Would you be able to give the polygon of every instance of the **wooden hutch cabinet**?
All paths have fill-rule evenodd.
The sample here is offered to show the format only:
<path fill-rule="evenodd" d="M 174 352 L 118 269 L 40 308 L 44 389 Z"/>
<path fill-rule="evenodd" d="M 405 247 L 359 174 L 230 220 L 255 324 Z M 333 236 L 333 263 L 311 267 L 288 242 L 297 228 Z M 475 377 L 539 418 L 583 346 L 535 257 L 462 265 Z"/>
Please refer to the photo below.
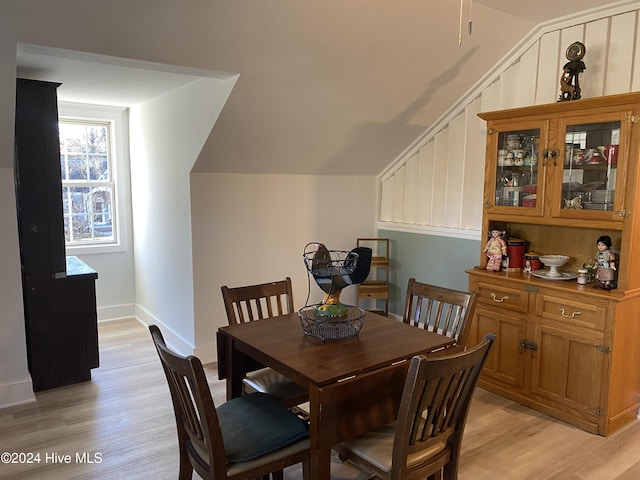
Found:
<path fill-rule="evenodd" d="M 28 367 L 31 375 L 33 388 L 36 392 L 91 380 L 91 369 L 99 367 L 98 338 L 95 283 L 98 273 L 75 256 L 66 256 L 59 142 L 57 98 L 57 83 L 18 79 L 16 87 L 15 158 L 15 178 L 17 213 L 20 249 Z"/>
<path fill-rule="evenodd" d="M 593 433 L 608 435 L 637 418 L 640 401 L 640 211 L 640 92 L 478 114 L 487 122 L 487 137 L 482 228 L 483 247 L 493 226 L 506 231 L 508 236 L 524 240 L 529 251 L 570 256 L 569 261 L 559 269 L 564 276 L 557 278 L 546 276 L 546 270 L 525 271 L 506 268 L 499 272 L 486 271 L 487 256 L 481 252 L 479 265 L 468 271 L 470 289 L 479 292 L 479 302 L 472 325 L 470 343 L 479 341 L 486 332 L 497 333 L 495 345 L 481 377 L 480 386 Z M 580 285 L 575 280 L 577 269 L 595 258 L 597 239 L 602 235 L 610 235 L 617 258 L 617 288 L 610 290 L 597 289 L 597 282 Z"/>

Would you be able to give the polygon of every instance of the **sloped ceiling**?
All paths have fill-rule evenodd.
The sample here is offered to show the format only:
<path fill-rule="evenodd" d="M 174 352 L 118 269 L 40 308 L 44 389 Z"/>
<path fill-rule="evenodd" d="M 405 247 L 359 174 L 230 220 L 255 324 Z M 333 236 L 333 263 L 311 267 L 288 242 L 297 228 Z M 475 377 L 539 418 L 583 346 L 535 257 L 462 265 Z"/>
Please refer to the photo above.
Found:
<path fill-rule="evenodd" d="M 463 0 L 463 41 L 459 47 L 460 2 L 450 0 L 328 0 L 312 2 L 303 0 L 209 0 L 181 8 L 181 2 L 162 2 L 165 12 L 201 50 L 204 42 L 210 69 L 241 75 L 196 164 L 195 172 L 377 175 L 491 69 L 538 24 L 601 5 L 601 0 L 583 0 L 519 2 L 511 0 Z M 135 104 L 136 93 L 120 91 L 101 103 Z M 196 73 L 168 79 L 166 84 L 194 81 Z M 55 81 L 66 82 L 59 61 Z M 74 101 L 74 90 L 67 86 L 64 99 Z M 38 70 L 37 62 L 31 55 L 29 69 Z M 100 91 L 99 80 L 93 78 L 92 91 Z M 473 26 L 471 35 L 466 34 L 469 19 Z M 41 68 L 41 78 L 46 81 L 46 68 Z M 134 82 L 120 82 L 129 89 Z"/>

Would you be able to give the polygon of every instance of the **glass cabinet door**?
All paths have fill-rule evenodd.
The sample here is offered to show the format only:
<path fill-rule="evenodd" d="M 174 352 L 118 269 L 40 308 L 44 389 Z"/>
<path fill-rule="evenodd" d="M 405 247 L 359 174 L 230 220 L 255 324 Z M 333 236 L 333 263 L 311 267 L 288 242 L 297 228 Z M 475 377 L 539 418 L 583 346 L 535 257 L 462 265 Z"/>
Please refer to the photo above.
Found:
<path fill-rule="evenodd" d="M 565 128 L 565 147 L 563 162 L 562 195 L 556 208 L 564 210 L 605 211 L 614 211 L 614 203 L 616 196 L 616 182 L 618 175 L 618 159 L 620 144 L 621 121 L 615 120 L 601 122 L 578 124 L 567 124 Z"/>
<path fill-rule="evenodd" d="M 538 195 L 540 191 L 538 187 L 539 180 L 538 169 L 540 158 L 540 144 L 541 128 L 529 128 L 525 127 L 521 129 L 512 129 L 496 132 L 497 140 L 495 167 L 495 196 L 494 203 L 495 207 L 519 207 L 525 209 L 532 209 L 531 213 L 540 210 Z"/>
<path fill-rule="evenodd" d="M 621 222 L 625 219 L 625 184 L 627 164 L 632 127 L 632 123 L 626 119 L 631 117 L 632 111 L 617 111 L 589 115 L 571 116 L 560 119 L 558 126 L 557 148 L 560 152 L 557 158 L 557 165 L 553 169 L 551 216 L 558 218 Z"/>

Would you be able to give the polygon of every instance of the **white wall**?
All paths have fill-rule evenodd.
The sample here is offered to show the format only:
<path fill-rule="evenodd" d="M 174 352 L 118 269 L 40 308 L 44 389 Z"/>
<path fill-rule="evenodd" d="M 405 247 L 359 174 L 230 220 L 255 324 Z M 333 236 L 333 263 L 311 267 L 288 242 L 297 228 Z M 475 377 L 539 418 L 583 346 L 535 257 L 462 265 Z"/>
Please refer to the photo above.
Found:
<path fill-rule="evenodd" d="M 59 101 L 58 112 L 60 117 L 111 121 L 113 127 L 112 174 L 116 181 L 115 211 L 117 220 L 118 245 L 96 247 L 87 245 L 66 248 L 66 255 L 75 255 L 99 273 L 96 283 L 96 296 L 98 321 L 132 317 L 135 313 L 135 304 L 136 300 L 134 278 L 131 208 L 131 185 L 130 178 L 128 109 L 122 107 L 88 106 Z M 86 69 L 95 68 L 96 64 L 87 62 Z"/>
<path fill-rule="evenodd" d="M 194 289 L 196 328 L 196 353 L 205 361 L 215 361 L 215 330 L 227 322 L 220 289 L 221 285 L 236 286 L 267 282 L 291 276 L 296 309 L 304 305 L 308 290 L 307 276 L 302 257 L 304 246 L 313 241 L 323 242 L 329 249 L 349 250 L 355 247 L 357 237 L 375 236 L 375 217 L 377 208 L 376 189 L 377 176 L 328 176 L 221 174 L 198 173 L 191 175 L 194 271 Z M 347 287 L 340 299 L 346 303 L 355 303 L 355 287 Z M 322 300 L 321 291 L 311 278 L 311 302 Z"/>
<path fill-rule="evenodd" d="M 577 40 L 586 45 L 585 63 L 587 68 L 580 80 L 582 99 L 640 90 L 640 4 L 635 3 L 581 17 L 564 19 L 562 23 L 539 26 L 474 87 L 467 95 L 387 168 L 381 177 L 381 205 L 378 227 L 382 229 L 476 239 L 480 237 L 486 127 L 484 121 L 477 117 L 477 112 L 556 102 L 559 96 L 559 80 L 563 65 L 568 61 L 565 55 L 567 47 Z"/>
<path fill-rule="evenodd" d="M 131 133 L 131 166 L 136 304 L 136 315 L 146 323 L 156 323 L 162 328 L 168 343 L 184 353 L 193 353 L 195 346 L 193 293 L 191 210 L 189 174 L 237 78 L 227 80 L 204 79 L 133 108 L 130 115 Z"/>
<path fill-rule="evenodd" d="M 0 317 L 0 407 L 34 400 L 30 378 L 27 367 L 26 346 L 17 223 L 13 164 L 16 61 L 15 56 L 15 32 L 0 14 L 0 246 L 0 305 L 2 313 Z"/>
<path fill-rule="evenodd" d="M 0 263 L 2 270 L 0 277 L 0 305 L 2 305 L 2 313 L 0 319 L 0 407 L 21 403 L 34 399 L 31 381 L 27 367 L 25 334 L 20 265 L 18 239 L 15 204 L 14 172 L 12 168 L 0 168 L 0 232 Z"/>

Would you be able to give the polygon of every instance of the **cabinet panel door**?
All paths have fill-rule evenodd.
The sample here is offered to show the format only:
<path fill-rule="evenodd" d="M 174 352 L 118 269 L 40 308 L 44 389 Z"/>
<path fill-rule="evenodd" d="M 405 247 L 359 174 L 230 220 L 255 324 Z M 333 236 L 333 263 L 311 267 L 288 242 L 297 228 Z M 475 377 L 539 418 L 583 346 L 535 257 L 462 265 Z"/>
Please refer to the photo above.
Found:
<path fill-rule="evenodd" d="M 486 333 L 496 333 L 496 338 L 483 370 L 483 377 L 494 379 L 517 388 L 523 388 L 523 354 L 520 347 L 521 341 L 525 339 L 526 329 L 526 319 L 520 318 L 511 314 L 503 314 L 498 312 L 486 310 L 478 307 L 476 313 L 472 327 L 474 338 L 481 339 Z"/>
<path fill-rule="evenodd" d="M 592 331 L 564 330 L 541 324 L 532 324 L 532 336 L 537 347 L 532 353 L 532 370 L 531 387 L 532 393 L 545 397 L 558 405 L 570 408 L 573 412 L 584 418 L 597 423 L 597 415 L 605 406 L 601 404 L 601 390 L 603 373 L 607 354 L 601 352 L 598 348 L 603 342 L 603 336 Z"/>
<path fill-rule="evenodd" d="M 546 119 L 536 120 L 500 122 L 488 122 L 487 160 L 485 170 L 485 193 L 484 204 L 489 214 L 515 214 L 529 216 L 541 216 L 543 211 L 545 164 L 542 160 L 546 152 L 545 147 L 550 122 Z"/>
<path fill-rule="evenodd" d="M 15 140 L 16 156 L 15 160 L 16 194 L 22 270 L 33 279 L 44 281 L 65 276 L 66 268 L 66 259 L 60 162 L 58 120 L 56 83 L 18 79 L 16 89 Z"/>
<path fill-rule="evenodd" d="M 632 116 L 633 110 L 626 111 L 592 112 L 560 119 L 556 144 L 560 154 L 550 170 L 552 174 L 549 188 L 552 193 L 549 207 L 551 217 L 622 222 L 624 217 L 616 213 L 630 206 L 624 206 L 626 174 L 631 136 L 632 123 L 625 120 Z"/>

